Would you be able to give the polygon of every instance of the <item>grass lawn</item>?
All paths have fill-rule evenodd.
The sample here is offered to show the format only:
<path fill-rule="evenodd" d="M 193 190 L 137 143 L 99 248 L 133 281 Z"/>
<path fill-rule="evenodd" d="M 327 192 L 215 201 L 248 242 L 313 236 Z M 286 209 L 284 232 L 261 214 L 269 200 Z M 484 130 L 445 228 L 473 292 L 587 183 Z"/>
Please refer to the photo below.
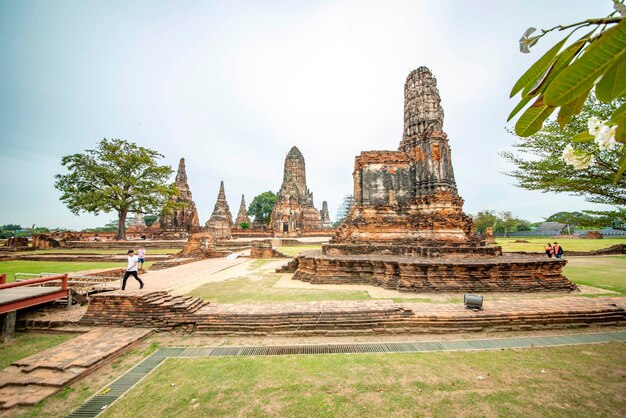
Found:
<path fill-rule="evenodd" d="M 38 250 L 18 252 L 15 254 L 88 254 L 100 254 L 107 255 L 109 254 L 126 255 L 128 250 L 120 249 L 99 249 L 77 248 L 53 248 L 55 249 Z M 159 255 L 162 254 L 175 254 L 181 251 L 183 248 L 161 249 L 162 248 L 154 249 L 146 248 L 148 257 L 151 254 Z M 132 248 L 130 245 L 128 249 Z"/>
<path fill-rule="evenodd" d="M 71 339 L 77 336 L 69 334 L 31 333 L 20 333 L 18 332 L 15 339 L 9 342 L 0 345 L 0 370 L 9 366 L 14 361 L 27 357 Z"/>
<path fill-rule="evenodd" d="M 7 282 L 14 282 L 14 273 L 33 273 L 38 274 L 43 272 L 48 273 L 65 273 L 96 269 L 118 267 L 126 267 L 126 262 L 65 262 L 43 261 L 34 261 L 15 260 L 11 261 L 4 261 L 0 262 L 0 273 L 7 274 Z M 145 262 L 145 268 L 149 267 L 152 263 Z"/>
<path fill-rule="evenodd" d="M 282 276 L 278 274 L 264 274 L 256 278 L 242 277 L 219 282 L 215 282 L 204 285 L 194 290 L 188 294 L 216 303 L 264 303 L 333 300 L 360 300 L 371 299 L 368 293 L 364 291 L 336 290 L 328 290 L 277 288 L 272 287 Z"/>
<path fill-rule="evenodd" d="M 166 416 L 171 417 L 220 416 L 359 417 L 462 416 L 620 416 L 626 408 L 624 392 L 624 377 L 626 373 L 625 342 L 608 344 L 492 351 L 392 354 L 326 355 L 228 358 L 169 359 L 117 403 L 105 410 L 104 417 Z"/>
<path fill-rule="evenodd" d="M 321 249 L 321 244 L 309 244 L 311 245 L 288 246 L 278 247 L 277 250 L 292 257 L 295 257 L 299 255 L 301 251 L 308 250 L 312 250 Z"/>
<path fill-rule="evenodd" d="M 250 276 L 235 278 L 223 281 L 208 283 L 192 291 L 190 295 L 202 298 L 215 303 L 266 303 L 335 300 L 366 300 L 371 299 L 369 292 L 357 290 L 331 289 L 274 288 L 275 283 L 283 276 L 266 271 L 257 271 L 272 260 L 259 259 L 249 263 Z M 575 283 L 616 291 L 626 296 L 626 256 L 605 256 L 601 257 L 576 257 L 568 258 L 568 263 L 564 270 L 565 276 Z M 435 301 L 426 297 L 422 298 L 392 298 L 395 302 L 454 303 L 462 303 L 461 292 L 457 296 Z M 572 296 L 579 296 L 576 292 Z"/>
<path fill-rule="evenodd" d="M 555 240 L 561 244 L 567 257 L 567 251 L 590 251 L 609 247 L 618 244 L 626 244 L 626 238 L 609 238 L 596 240 L 592 239 L 556 239 L 552 237 L 518 237 L 508 238 L 496 237 L 497 244 L 502 246 L 503 251 L 513 251 L 544 252 L 544 247 L 548 242 L 553 243 Z M 516 240 L 530 241 L 527 243 L 515 243 Z"/>
<path fill-rule="evenodd" d="M 574 257 L 568 259 L 568 263 L 564 269 L 565 276 L 576 284 L 588 285 L 618 292 L 626 296 L 626 255 L 619 256 L 587 257 Z"/>

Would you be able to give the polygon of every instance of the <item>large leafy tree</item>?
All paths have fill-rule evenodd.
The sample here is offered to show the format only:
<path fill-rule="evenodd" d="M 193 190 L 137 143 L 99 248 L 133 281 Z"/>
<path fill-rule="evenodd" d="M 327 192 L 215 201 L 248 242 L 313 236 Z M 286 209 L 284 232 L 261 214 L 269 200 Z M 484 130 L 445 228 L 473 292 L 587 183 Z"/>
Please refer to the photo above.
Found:
<path fill-rule="evenodd" d="M 513 146 L 515 151 L 500 153 L 503 157 L 514 165 L 516 169 L 507 173 L 516 180 L 518 186 L 528 190 L 537 190 L 545 192 L 567 193 L 584 197 L 588 202 L 607 204 L 618 206 L 626 206 L 626 177 L 614 180 L 619 168 L 619 154 L 611 150 L 600 148 L 589 142 L 577 143 L 578 148 L 590 153 L 594 156 L 596 164 L 580 171 L 562 159 L 563 150 L 571 141 L 572 136 L 586 129 L 588 118 L 595 117 L 606 120 L 621 104 L 621 100 L 606 104 L 597 100 L 591 95 L 578 115 L 572 117 L 571 121 L 561 128 L 557 121 L 549 120 L 540 131 L 528 138 L 518 137 Z"/>
<path fill-rule="evenodd" d="M 485 230 L 490 227 L 495 229 L 498 222 L 498 217 L 494 210 L 484 210 L 477 213 L 473 218 L 476 233 L 483 234 L 487 231 Z"/>
<path fill-rule="evenodd" d="M 267 191 L 260 194 L 254 197 L 249 207 L 248 211 L 249 215 L 254 216 L 256 222 L 261 221 L 266 225 L 270 223 L 271 214 L 274 208 L 277 199 L 277 195 L 271 191 Z"/>
<path fill-rule="evenodd" d="M 56 175 L 55 187 L 62 192 L 61 199 L 72 212 L 77 215 L 81 212 L 98 214 L 116 211 L 118 215 L 116 240 L 125 240 L 126 217 L 129 212 L 140 213 L 152 213 L 160 211 L 177 191 L 168 181 L 173 171 L 168 165 L 158 165 L 158 160 L 164 157 L 158 152 L 121 139 L 103 139 L 95 149 L 86 150 L 82 153 L 72 154 L 62 158 L 62 165 L 67 168 L 68 173 Z"/>

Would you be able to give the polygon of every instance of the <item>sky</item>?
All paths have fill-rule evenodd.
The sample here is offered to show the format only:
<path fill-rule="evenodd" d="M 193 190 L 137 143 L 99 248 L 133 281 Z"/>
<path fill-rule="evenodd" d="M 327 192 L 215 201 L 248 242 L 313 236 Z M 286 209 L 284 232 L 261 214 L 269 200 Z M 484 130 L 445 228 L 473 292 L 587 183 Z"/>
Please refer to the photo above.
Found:
<path fill-rule="evenodd" d="M 242 193 L 249 204 L 256 194 L 280 189 L 284 159 L 290 148 L 296 144 L 306 158 L 307 182 L 317 208 L 326 200 L 333 219 L 344 195 L 351 193 L 354 157 L 364 150 L 396 150 L 403 134 L 403 83 L 411 70 L 427 65 L 438 80 L 459 194 L 465 199 L 465 212 L 474 214 L 482 209 L 507 210 L 524 219 L 539 221 L 555 212 L 603 208 L 576 197 L 519 190 L 504 173 L 512 168 L 498 153 L 510 149 L 515 139 L 505 131 L 507 116 L 517 102 L 508 96 L 515 81 L 557 38 L 546 38 L 529 54 L 520 54 L 517 42 L 527 27 L 545 28 L 609 14 L 612 10 L 611 0 L 527 0 L 297 1 L 178 1 L 0 0 L 0 224 L 12 223 L 78 229 L 100 226 L 117 217 L 115 213 L 73 215 L 59 199 L 61 193 L 54 188 L 54 174 L 66 172 L 60 163 L 62 156 L 94 148 L 102 138 L 122 138 L 156 150 L 166 156 L 161 162 L 177 168 L 179 158 L 185 157 L 189 182 L 202 224 L 210 217 L 222 179 L 231 210 L 236 214 Z"/>

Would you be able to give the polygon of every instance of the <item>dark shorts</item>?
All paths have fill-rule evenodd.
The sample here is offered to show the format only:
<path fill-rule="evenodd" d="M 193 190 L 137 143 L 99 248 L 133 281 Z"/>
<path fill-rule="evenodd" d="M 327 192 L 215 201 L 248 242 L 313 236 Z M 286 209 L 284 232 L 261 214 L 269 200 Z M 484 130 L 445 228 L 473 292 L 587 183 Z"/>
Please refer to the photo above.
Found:
<path fill-rule="evenodd" d="M 138 262 L 140 263 L 144 263 L 144 259 L 142 258 L 138 258 Z"/>

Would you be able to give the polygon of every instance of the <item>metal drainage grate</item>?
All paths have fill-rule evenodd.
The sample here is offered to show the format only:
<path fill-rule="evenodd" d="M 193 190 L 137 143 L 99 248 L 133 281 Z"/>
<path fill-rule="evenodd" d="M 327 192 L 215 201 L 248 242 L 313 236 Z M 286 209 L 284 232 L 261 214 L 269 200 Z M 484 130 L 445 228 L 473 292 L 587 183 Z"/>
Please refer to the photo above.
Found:
<path fill-rule="evenodd" d="M 111 384 L 99 391 L 96 395 L 89 399 L 69 415 L 69 417 L 95 417 L 129 390 L 153 370 L 167 358 L 176 356 L 185 350 L 184 348 L 164 348 L 158 350 L 138 364 Z"/>
<path fill-rule="evenodd" d="M 626 331 L 588 334 L 555 336 L 521 337 L 497 339 L 430 342 L 375 343 L 280 346 L 214 347 L 178 348 L 161 348 L 145 359 L 96 395 L 89 399 L 68 417 L 95 417 L 139 382 L 167 358 L 174 357 L 183 358 L 206 357 L 253 356 L 342 354 L 420 352 L 476 350 L 489 350 L 507 348 L 518 348 L 583 344 L 622 341 L 626 341 Z"/>

